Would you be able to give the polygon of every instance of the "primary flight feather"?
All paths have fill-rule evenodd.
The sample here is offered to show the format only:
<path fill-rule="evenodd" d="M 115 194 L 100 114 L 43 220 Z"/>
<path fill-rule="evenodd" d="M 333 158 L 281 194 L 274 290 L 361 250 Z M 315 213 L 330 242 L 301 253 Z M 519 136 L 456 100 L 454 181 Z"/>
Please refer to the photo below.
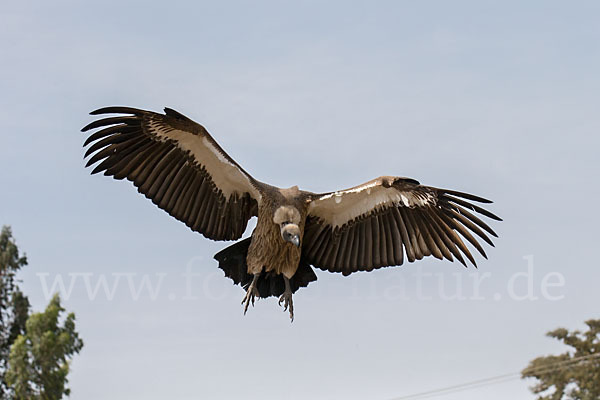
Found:
<path fill-rule="evenodd" d="M 107 107 L 93 111 L 91 115 L 114 114 L 120 115 L 96 120 L 83 128 L 83 132 L 98 129 L 85 140 L 87 167 L 97 164 L 92 172 L 130 181 L 152 202 L 195 231 L 212 240 L 235 240 L 241 238 L 251 217 L 257 216 L 258 220 L 251 237 L 238 242 L 216 254 L 215 258 L 228 277 L 247 290 L 243 302 L 245 312 L 257 297 L 280 296 L 279 301 L 294 319 L 292 293 L 317 279 L 311 266 L 345 275 L 358 271 L 370 271 L 380 267 L 400 265 L 406 260 L 412 262 L 431 255 L 439 259 L 457 260 L 466 266 L 466 261 L 477 264 L 465 241 L 469 243 L 484 257 L 488 258 L 479 240 L 494 246 L 489 236 L 498 236 L 477 214 L 496 220 L 501 218 L 473 203 L 492 203 L 487 199 L 465 193 L 420 185 L 418 181 L 406 177 L 383 176 L 349 189 L 319 194 L 301 190 L 296 187 L 282 189 L 257 181 L 229 156 L 200 124 L 169 108 L 163 114 L 127 107 Z"/>

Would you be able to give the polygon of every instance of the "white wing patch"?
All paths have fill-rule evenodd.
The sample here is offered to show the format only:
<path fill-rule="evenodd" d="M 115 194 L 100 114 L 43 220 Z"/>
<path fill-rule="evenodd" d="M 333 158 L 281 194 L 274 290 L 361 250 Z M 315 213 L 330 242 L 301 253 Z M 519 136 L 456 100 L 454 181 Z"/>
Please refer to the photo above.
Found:
<path fill-rule="evenodd" d="M 205 137 L 202 140 L 204 144 L 217 158 L 221 162 L 235 167 L 235 165 L 233 164 L 222 155 L 217 149 L 213 147 L 209 140 Z"/>
<path fill-rule="evenodd" d="M 410 202 L 409 201 L 407 197 L 402 193 L 400 193 L 400 197 L 404 206 L 409 207 Z"/>
<path fill-rule="evenodd" d="M 353 193 L 359 193 L 365 190 L 367 190 L 367 194 L 370 194 L 370 189 L 373 187 L 378 186 L 378 182 L 374 181 L 369 182 L 369 183 L 353 188 L 334 192 L 327 195 L 322 196 L 317 200 L 326 200 L 333 197 L 340 197 L 346 194 Z"/>
<path fill-rule="evenodd" d="M 380 178 L 361 186 L 347 190 L 339 191 L 322 196 L 309 204 L 309 214 L 320 218 L 329 224 L 334 228 L 339 227 L 363 215 L 368 214 L 373 211 L 385 207 L 400 206 L 412 208 L 416 207 L 420 207 L 436 203 L 436 197 L 429 192 L 401 191 L 393 187 L 387 187 L 382 186 Z"/>
<path fill-rule="evenodd" d="M 260 193 L 251 182 L 248 176 L 226 157 L 210 142 L 207 137 L 185 131 L 167 127 L 152 120 L 148 120 L 148 129 L 160 140 L 164 142 L 170 140 L 175 141 L 177 146 L 185 152 L 190 152 L 197 164 L 203 166 L 208 173 L 215 184 L 223 193 L 227 200 L 228 200 L 234 192 L 240 195 L 245 192 L 249 192 L 258 202 L 262 198 Z"/>

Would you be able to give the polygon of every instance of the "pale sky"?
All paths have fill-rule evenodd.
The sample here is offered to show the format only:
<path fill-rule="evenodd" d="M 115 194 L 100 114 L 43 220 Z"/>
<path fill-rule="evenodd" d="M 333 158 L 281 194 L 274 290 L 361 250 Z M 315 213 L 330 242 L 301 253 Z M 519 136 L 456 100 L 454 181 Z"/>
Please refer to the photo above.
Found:
<path fill-rule="evenodd" d="M 27 253 L 30 265 L 22 272 L 23 286 L 37 311 L 44 307 L 52 290 L 60 290 L 66 309 L 74 311 L 85 348 L 74 360 L 69 378 L 73 399 L 307 399 L 388 399 L 518 371 L 535 357 L 565 350 L 543 334 L 557 327 L 583 328 L 583 320 L 599 317 L 598 217 L 600 121 L 600 3 L 593 1 L 422 1 L 172 2 L 137 2 L 9 1 L 0 9 L 0 171 L 0 224 L 11 225 L 19 247 Z M 244 316 L 240 305 L 244 292 L 225 278 L 211 257 L 229 243 L 212 242 L 195 233 L 139 195 L 129 182 L 117 182 L 84 169 L 81 127 L 91 121 L 88 111 L 107 105 L 123 105 L 160 111 L 166 105 L 205 125 L 224 149 L 258 180 L 284 187 L 294 186 L 318 192 L 351 187 L 381 175 L 409 176 L 425 184 L 469 192 L 495 200 L 489 208 L 505 220 L 492 225 L 500 236 L 476 270 L 432 259 L 348 277 L 317 271 L 318 280 L 294 295 L 295 319 L 292 324 L 273 298 L 262 300 Z M 451 400 L 490 399 L 533 399 L 526 381 L 513 381 L 434 398 Z"/>

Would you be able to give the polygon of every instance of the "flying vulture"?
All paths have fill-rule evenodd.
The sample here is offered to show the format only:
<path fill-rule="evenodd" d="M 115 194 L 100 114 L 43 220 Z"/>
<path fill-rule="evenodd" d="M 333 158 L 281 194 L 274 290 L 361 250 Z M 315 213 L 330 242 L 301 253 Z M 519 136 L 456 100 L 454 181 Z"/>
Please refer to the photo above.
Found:
<path fill-rule="evenodd" d="M 127 107 L 107 107 L 92 111 L 92 115 L 118 114 L 93 121 L 83 128 L 84 132 L 98 128 L 83 144 L 88 147 L 84 157 L 90 157 L 86 167 L 99 163 L 92 172 L 130 181 L 152 202 L 195 231 L 212 240 L 236 240 L 241 238 L 251 217 L 258 217 L 256 227 L 250 237 L 235 243 L 214 255 L 225 275 L 247 291 L 242 302 L 245 314 L 254 299 L 276 296 L 293 321 L 294 311 L 291 295 L 317 278 L 311 266 L 343 275 L 411 262 L 430 256 L 451 261 L 456 259 L 466 266 L 466 259 L 476 266 L 476 261 L 464 241 L 469 242 L 483 257 L 487 258 L 479 240 L 494 246 L 488 235 L 498 236 L 477 214 L 500 221 L 499 217 L 475 204 L 492 202 L 484 198 L 461 192 L 420 185 L 418 181 L 407 177 L 383 176 L 352 188 L 325 193 L 314 193 L 294 187 L 283 189 L 258 181 L 249 174 L 219 146 L 203 126 L 172 109 L 166 107 L 163 114 Z"/>

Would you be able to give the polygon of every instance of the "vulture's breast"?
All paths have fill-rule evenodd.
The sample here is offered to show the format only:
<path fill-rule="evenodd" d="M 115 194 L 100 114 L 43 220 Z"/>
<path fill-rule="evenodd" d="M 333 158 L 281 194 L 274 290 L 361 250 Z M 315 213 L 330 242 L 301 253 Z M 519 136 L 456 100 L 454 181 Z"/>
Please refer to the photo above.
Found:
<path fill-rule="evenodd" d="M 248 272 L 252 274 L 260 273 L 264 267 L 264 271 L 283 275 L 290 279 L 294 275 L 299 265 L 301 253 L 301 249 L 288 242 L 284 241 L 281 235 L 279 227 L 272 221 L 272 217 L 269 213 L 262 214 L 259 209 L 259 216 L 256 227 L 252 235 L 252 240 L 248 252 L 247 258 Z"/>

